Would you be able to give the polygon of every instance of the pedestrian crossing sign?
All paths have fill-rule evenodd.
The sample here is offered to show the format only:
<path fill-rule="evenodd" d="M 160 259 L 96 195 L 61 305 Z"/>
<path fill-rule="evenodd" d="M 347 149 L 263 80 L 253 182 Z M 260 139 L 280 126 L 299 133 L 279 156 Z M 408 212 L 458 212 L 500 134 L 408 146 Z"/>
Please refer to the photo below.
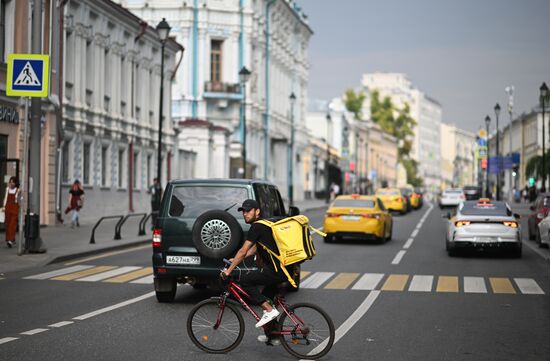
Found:
<path fill-rule="evenodd" d="M 37 54 L 8 54 L 8 60 L 6 86 L 6 95 L 11 96 L 48 97 L 49 67 L 49 55 Z"/>

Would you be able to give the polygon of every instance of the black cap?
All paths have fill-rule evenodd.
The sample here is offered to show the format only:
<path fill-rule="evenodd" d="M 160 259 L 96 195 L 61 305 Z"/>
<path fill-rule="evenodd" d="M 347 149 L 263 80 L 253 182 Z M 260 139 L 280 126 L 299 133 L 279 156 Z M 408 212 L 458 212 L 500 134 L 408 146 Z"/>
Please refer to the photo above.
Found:
<path fill-rule="evenodd" d="M 250 199 L 246 199 L 242 204 L 242 206 L 238 208 L 238 212 L 247 211 L 247 212 L 254 208 L 258 209 L 260 208 L 259 204 L 256 200 Z"/>

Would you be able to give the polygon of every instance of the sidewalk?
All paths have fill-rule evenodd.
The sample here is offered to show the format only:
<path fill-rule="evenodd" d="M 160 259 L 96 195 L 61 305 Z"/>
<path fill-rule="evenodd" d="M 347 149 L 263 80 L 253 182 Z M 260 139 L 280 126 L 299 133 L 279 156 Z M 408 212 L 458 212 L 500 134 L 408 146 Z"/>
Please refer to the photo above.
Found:
<path fill-rule="evenodd" d="M 40 229 L 40 234 L 43 241 L 43 246 L 48 252 L 41 254 L 24 254 L 18 257 L 18 243 L 12 248 L 8 248 L 4 241 L 4 234 L 0 234 L 0 277 L 5 273 L 23 270 L 27 268 L 44 266 L 48 264 L 87 256 L 107 251 L 130 247 L 150 243 L 152 235 L 149 221 L 147 224 L 145 236 L 138 236 L 138 224 L 141 217 L 130 218 L 123 226 L 121 232 L 122 240 L 113 240 L 116 220 L 106 220 L 100 224 L 95 233 L 95 244 L 89 244 L 94 224 L 83 224 L 79 227 L 73 229 L 66 225 L 44 227 Z M 299 208 L 301 213 L 311 210 L 325 207 L 325 200 L 305 200 L 294 204 Z"/>

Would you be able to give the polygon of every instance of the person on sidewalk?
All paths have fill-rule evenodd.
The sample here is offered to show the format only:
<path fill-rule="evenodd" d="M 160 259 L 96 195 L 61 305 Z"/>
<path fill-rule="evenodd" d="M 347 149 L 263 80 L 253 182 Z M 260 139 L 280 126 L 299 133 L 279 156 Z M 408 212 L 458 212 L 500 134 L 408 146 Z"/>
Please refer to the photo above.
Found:
<path fill-rule="evenodd" d="M 66 210 L 65 209 L 65 214 L 67 214 L 72 210 L 73 212 L 71 224 L 71 228 L 78 227 L 80 226 L 79 221 L 79 212 L 83 206 L 84 198 L 84 191 L 82 185 L 78 179 L 74 181 L 74 182 L 69 191 L 69 197 L 68 206 Z"/>
<path fill-rule="evenodd" d="M 17 220 L 19 212 L 19 196 L 20 194 L 19 183 L 16 177 L 10 177 L 6 191 L 2 209 L 5 213 L 5 239 L 8 246 L 10 248 L 15 244 L 17 224 L 18 222 Z"/>
<path fill-rule="evenodd" d="M 154 228 L 156 224 L 156 220 L 157 220 L 160 209 L 162 197 L 162 191 L 163 191 L 158 178 L 154 178 L 153 183 L 149 188 L 149 192 L 151 195 L 152 224 L 152 228 Z"/>

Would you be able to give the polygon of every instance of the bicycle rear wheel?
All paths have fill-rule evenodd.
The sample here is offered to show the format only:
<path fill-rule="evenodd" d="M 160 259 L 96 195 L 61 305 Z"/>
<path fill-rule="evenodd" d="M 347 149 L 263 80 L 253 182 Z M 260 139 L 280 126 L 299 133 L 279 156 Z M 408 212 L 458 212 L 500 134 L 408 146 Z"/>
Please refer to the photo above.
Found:
<path fill-rule="evenodd" d="M 282 344 L 287 351 L 294 356 L 301 359 L 314 359 L 319 358 L 327 354 L 330 350 L 334 342 L 335 336 L 335 331 L 333 322 L 326 312 L 317 305 L 306 303 L 300 303 L 288 307 L 289 315 L 283 312 L 279 320 L 279 326 L 280 336 Z"/>
<path fill-rule="evenodd" d="M 244 320 L 239 310 L 232 304 L 226 303 L 223 312 L 218 300 L 214 299 L 208 299 L 197 304 L 191 311 L 187 320 L 187 331 L 193 343 L 202 350 L 211 353 L 226 353 L 234 349 L 241 341 L 244 335 Z M 214 328 L 219 318 L 220 320 L 219 326 Z"/>

